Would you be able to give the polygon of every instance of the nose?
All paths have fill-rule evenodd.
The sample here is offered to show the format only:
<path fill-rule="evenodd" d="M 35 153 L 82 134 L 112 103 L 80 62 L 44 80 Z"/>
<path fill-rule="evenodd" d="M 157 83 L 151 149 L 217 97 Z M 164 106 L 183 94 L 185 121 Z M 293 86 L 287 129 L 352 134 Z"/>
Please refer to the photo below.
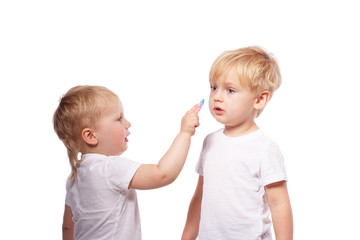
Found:
<path fill-rule="evenodd" d="M 131 127 L 131 123 L 127 120 L 125 118 L 125 128 L 127 129 Z"/>
<path fill-rule="evenodd" d="M 217 90 L 217 91 L 214 92 L 213 98 L 215 102 L 223 102 L 223 98 L 222 91 Z"/>

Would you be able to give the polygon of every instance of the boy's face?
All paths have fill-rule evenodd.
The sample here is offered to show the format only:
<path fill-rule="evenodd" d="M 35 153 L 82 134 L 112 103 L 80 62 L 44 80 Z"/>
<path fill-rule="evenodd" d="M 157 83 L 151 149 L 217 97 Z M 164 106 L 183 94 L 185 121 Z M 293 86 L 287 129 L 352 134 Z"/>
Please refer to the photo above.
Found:
<path fill-rule="evenodd" d="M 256 96 L 249 90 L 241 85 L 235 70 L 230 70 L 230 71 L 222 75 L 214 82 L 210 82 L 211 90 L 209 105 L 211 113 L 217 121 L 225 125 L 225 130 L 234 130 L 239 133 L 242 130 L 256 126 L 254 120 L 257 111 L 254 107 L 256 100 Z"/>
<path fill-rule="evenodd" d="M 130 133 L 127 129 L 132 125 L 125 118 L 122 104 L 120 100 L 115 98 L 109 102 L 103 112 L 94 132 L 95 135 L 98 140 L 97 151 L 102 154 L 110 156 L 119 155 L 123 153 L 127 148 L 127 144 L 128 140 L 127 137 Z"/>

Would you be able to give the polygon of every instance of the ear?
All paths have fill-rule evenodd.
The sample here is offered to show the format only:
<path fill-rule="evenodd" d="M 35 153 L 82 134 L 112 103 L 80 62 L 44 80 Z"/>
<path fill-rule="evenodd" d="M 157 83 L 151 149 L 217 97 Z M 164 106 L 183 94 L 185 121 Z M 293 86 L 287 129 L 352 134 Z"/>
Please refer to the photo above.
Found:
<path fill-rule="evenodd" d="M 94 145 L 93 146 L 97 145 L 98 141 L 98 140 L 95 135 L 94 132 L 94 130 L 90 128 L 84 128 L 82 131 L 81 135 L 83 140 L 84 140 L 84 142 L 90 145 Z"/>
<path fill-rule="evenodd" d="M 264 109 L 270 98 L 270 94 L 269 92 L 265 90 L 266 91 L 261 92 L 260 94 L 255 100 L 254 108 L 258 110 Z"/>

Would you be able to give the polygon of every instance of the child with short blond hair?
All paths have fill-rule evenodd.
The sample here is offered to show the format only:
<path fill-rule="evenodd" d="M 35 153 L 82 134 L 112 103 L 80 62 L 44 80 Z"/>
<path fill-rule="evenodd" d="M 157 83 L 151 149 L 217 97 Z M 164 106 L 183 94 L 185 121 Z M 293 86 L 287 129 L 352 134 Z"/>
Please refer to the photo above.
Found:
<path fill-rule="evenodd" d="M 270 212 L 272 216 L 276 239 L 282 239 L 291 240 L 293 236 L 293 225 L 291 208 L 286 184 L 287 178 L 282 155 L 276 143 L 256 126 L 255 119 L 263 110 L 275 91 L 281 85 L 281 77 L 278 65 L 275 59 L 263 49 L 258 47 L 248 47 L 225 52 L 216 59 L 211 68 L 209 77 L 211 90 L 210 95 L 209 105 L 212 116 L 219 122 L 224 124 L 224 128 L 208 135 L 205 139 L 196 170 L 199 175 L 198 183 L 189 207 L 188 215 L 182 238 L 184 240 L 194 239 L 205 240 L 213 239 L 220 240 L 272 240 Z"/>
<path fill-rule="evenodd" d="M 69 90 L 61 99 L 58 107 L 54 114 L 53 121 L 55 131 L 66 147 L 71 167 L 71 172 L 66 187 L 65 209 L 63 223 L 63 239 L 132 239 L 137 240 L 141 239 L 140 221 L 136 194 L 135 189 L 153 189 L 168 185 L 176 179 L 182 168 L 186 159 L 191 139 L 199 122 L 196 105 L 185 114 L 182 120 L 180 132 L 178 133 L 169 149 L 157 164 L 142 164 L 120 156 L 127 148 L 130 123 L 125 117 L 123 107 L 119 97 L 107 88 L 99 86 L 78 86 Z M 80 152 L 82 159 L 77 159 Z"/>

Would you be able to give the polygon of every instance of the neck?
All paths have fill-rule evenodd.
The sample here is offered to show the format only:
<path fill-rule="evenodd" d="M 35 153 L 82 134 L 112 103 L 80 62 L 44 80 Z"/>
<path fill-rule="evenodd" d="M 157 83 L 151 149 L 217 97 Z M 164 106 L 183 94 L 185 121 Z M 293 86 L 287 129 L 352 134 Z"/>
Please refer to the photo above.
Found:
<path fill-rule="evenodd" d="M 239 126 L 225 126 L 224 133 L 227 136 L 232 137 L 236 137 L 248 134 L 255 131 L 259 129 L 259 127 L 254 123 L 256 122 L 253 122 L 250 124 Z"/>

